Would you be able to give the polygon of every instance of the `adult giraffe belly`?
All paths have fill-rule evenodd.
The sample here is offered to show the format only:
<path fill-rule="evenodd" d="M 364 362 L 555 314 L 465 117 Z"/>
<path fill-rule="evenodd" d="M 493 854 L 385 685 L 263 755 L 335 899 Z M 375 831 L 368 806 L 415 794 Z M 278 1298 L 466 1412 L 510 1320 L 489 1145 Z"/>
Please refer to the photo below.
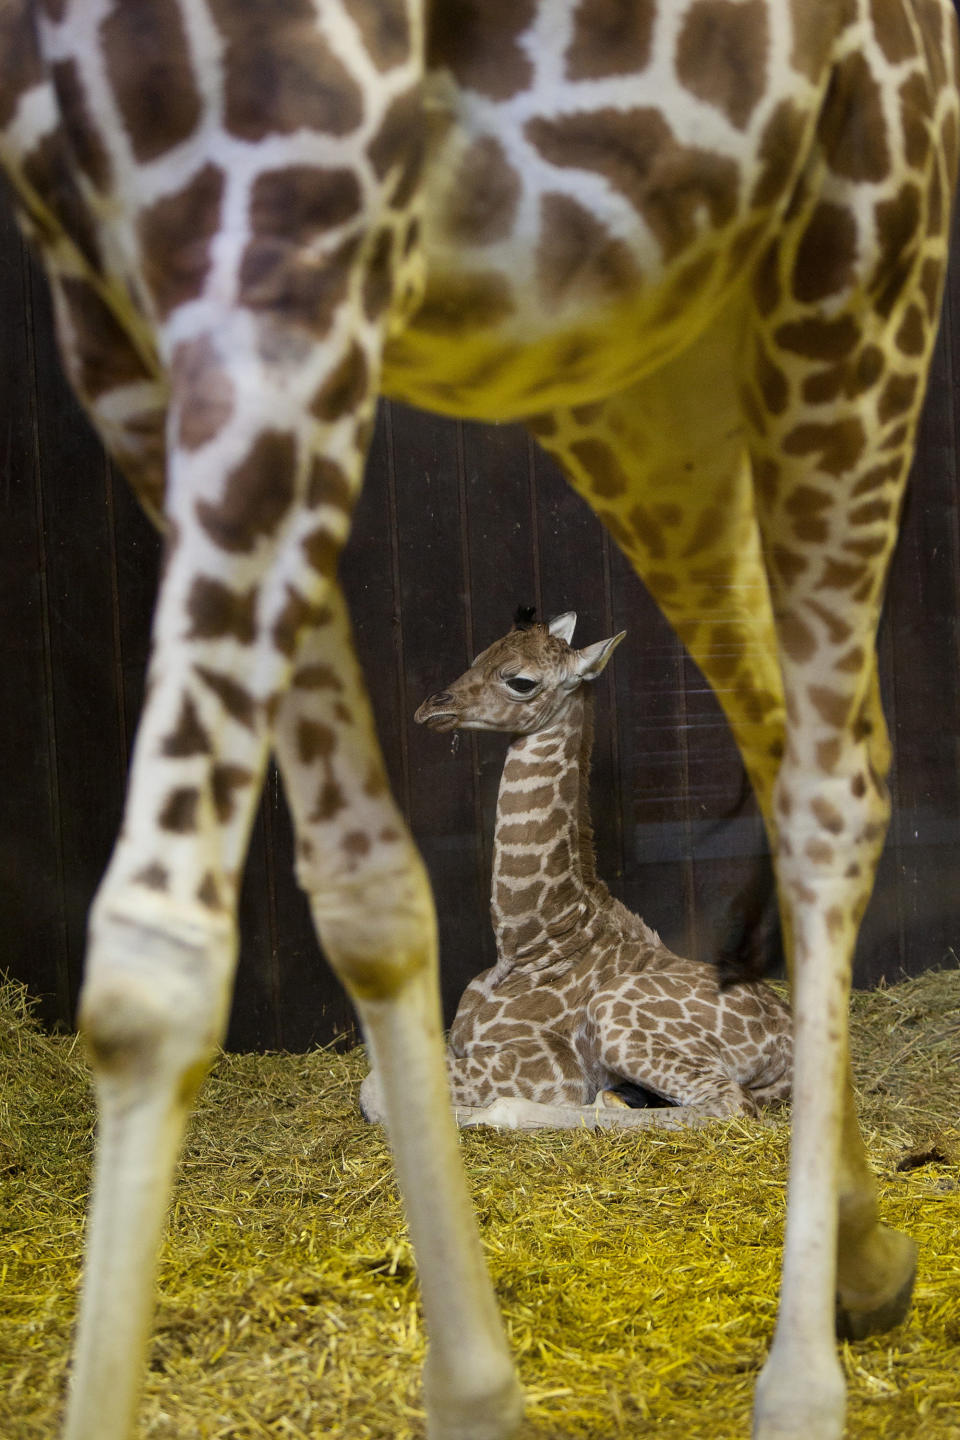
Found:
<path fill-rule="evenodd" d="M 504 287 L 498 274 L 464 271 L 428 281 L 424 303 L 405 330 L 388 342 L 384 357 L 383 392 L 393 399 L 466 419 L 512 421 L 561 407 L 589 403 L 620 392 L 669 360 L 698 337 L 735 290 L 723 280 L 725 267 L 715 253 L 705 252 L 652 287 L 640 284 L 617 304 L 573 306 L 554 318 L 526 303 L 504 314 Z M 736 345 L 738 307 L 731 307 L 731 353 Z"/>

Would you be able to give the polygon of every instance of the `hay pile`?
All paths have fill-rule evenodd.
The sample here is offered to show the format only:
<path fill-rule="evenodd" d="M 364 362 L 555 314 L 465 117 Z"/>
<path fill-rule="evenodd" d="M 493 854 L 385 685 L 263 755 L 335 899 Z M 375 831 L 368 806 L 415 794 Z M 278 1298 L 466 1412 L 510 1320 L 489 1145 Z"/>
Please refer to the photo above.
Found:
<path fill-rule="evenodd" d="M 355 1100 L 365 1061 L 357 1052 L 221 1057 L 203 1092 L 189 1138 L 161 1272 L 161 1298 L 142 1414 L 142 1435 L 155 1440 L 252 1440 L 256 1437 L 410 1440 L 423 1434 L 418 1381 L 424 1346 L 410 1254 L 383 1134 L 360 1120 Z M 692 1440 L 746 1440 L 751 1391 L 774 1324 L 787 1140 L 785 1121 L 725 1123 L 690 1133 L 462 1134 L 462 1150 L 492 1271 L 529 1399 L 525 1436 L 595 1440 L 654 1434 Z M 887 1217 L 921 1242 L 921 1271 L 911 1319 L 893 1335 L 842 1348 L 850 1389 L 849 1434 L 860 1440 L 960 1440 L 960 1184 L 957 1080 L 960 1057 L 960 971 L 936 973 L 854 998 L 853 1044 L 865 1126 Z M 31 1019 L 21 987 L 0 989 L 0 1432 L 8 1440 L 47 1440 L 55 1434 L 77 1285 L 93 1121 L 85 1063 L 76 1040 L 44 1036 Z M 907 1154 L 927 1159 L 910 1170 L 896 1168 Z"/>

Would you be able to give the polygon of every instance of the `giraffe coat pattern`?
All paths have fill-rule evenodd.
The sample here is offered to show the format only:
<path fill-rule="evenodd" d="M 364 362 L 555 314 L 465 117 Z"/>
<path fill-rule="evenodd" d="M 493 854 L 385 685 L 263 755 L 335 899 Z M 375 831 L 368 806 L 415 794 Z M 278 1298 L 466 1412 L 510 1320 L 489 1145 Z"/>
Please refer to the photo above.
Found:
<path fill-rule="evenodd" d="M 875 631 L 938 320 L 958 148 L 957 24 L 945 0 L 359 0 L 0 0 L 0 156 L 22 224 L 46 263 L 64 367 L 103 441 L 166 536 L 148 682 L 120 836 L 92 910 L 80 1019 L 93 1059 L 101 1115 L 84 1287 L 66 1433 L 70 1440 L 128 1440 L 149 1330 L 155 1256 L 188 1107 L 224 1029 L 236 958 L 236 893 L 267 755 L 275 751 L 295 820 L 298 870 L 326 954 L 356 1004 L 377 1071 L 418 1266 L 431 1345 L 424 1379 L 431 1440 L 503 1440 L 517 1425 L 521 1401 L 470 1209 L 449 1108 L 436 984 L 436 923 L 425 872 L 388 786 L 335 572 L 360 483 L 378 392 L 470 418 L 523 419 L 622 547 L 719 698 L 737 740 L 770 836 L 792 972 L 794 1025 L 792 1148 L 780 1313 L 754 1410 L 755 1440 L 839 1440 L 845 1397 L 831 1326 L 855 1336 L 895 1324 L 907 1308 L 916 1260 L 912 1241 L 881 1224 L 847 1074 L 845 1015 L 853 949 L 887 823 L 889 750 L 876 679 Z"/>

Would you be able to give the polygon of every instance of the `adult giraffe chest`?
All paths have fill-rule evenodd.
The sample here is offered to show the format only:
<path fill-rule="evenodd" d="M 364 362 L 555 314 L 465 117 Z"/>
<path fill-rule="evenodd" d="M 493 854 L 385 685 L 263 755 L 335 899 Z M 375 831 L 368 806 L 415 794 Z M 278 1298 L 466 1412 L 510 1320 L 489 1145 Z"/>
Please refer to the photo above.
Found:
<path fill-rule="evenodd" d="M 598 7 L 561 0 L 532 1 L 500 14 L 498 7 L 455 30 L 449 7 L 434 7 L 425 93 L 428 140 L 421 235 L 426 269 L 424 302 L 386 351 L 384 390 L 398 398 L 459 415 L 505 420 L 618 392 L 680 351 L 727 305 L 734 343 L 747 260 L 760 255 L 796 188 L 823 100 L 830 46 L 840 26 L 840 8 L 830 0 L 799 7 L 742 0 L 719 27 L 714 0 L 626 6 L 616 23 Z"/>

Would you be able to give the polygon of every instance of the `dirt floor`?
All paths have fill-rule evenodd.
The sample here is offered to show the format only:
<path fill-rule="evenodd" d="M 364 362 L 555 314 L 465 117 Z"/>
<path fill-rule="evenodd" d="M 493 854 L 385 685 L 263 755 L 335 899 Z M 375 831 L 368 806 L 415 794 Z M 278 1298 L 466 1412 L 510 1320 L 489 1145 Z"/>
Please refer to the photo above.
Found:
<path fill-rule="evenodd" d="M 154 1440 L 251 1440 L 261 1437 L 411 1440 L 424 1434 L 418 1384 L 424 1344 L 410 1251 L 383 1133 L 363 1122 L 356 1107 L 363 1053 L 222 1057 L 206 1083 L 189 1136 L 161 1267 L 161 1295 L 141 1417 L 141 1435 Z M 528 1397 L 524 1440 L 605 1440 L 652 1435 L 688 1440 L 747 1440 L 751 1391 L 774 1326 L 788 1136 L 786 1115 L 764 1121 L 720 1123 L 695 1132 L 501 1134 L 479 1129 L 461 1134 L 461 1146 L 488 1257 Z M 960 1440 L 960 970 L 854 996 L 852 1043 L 864 1124 L 887 1218 L 918 1238 L 921 1256 L 915 1304 L 907 1322 L 890 1336 L 840 1347 L 850 1389 L 848 1436 L 865 1440 Z M 79 1271 L 94 1119 L 83 1052 L 75 1039 L 45 1036 L 28 1016 L 23 989 L 0 988 L 0 1431 L 5 1440 L 47 1440 L 56 1434 Z"/>

